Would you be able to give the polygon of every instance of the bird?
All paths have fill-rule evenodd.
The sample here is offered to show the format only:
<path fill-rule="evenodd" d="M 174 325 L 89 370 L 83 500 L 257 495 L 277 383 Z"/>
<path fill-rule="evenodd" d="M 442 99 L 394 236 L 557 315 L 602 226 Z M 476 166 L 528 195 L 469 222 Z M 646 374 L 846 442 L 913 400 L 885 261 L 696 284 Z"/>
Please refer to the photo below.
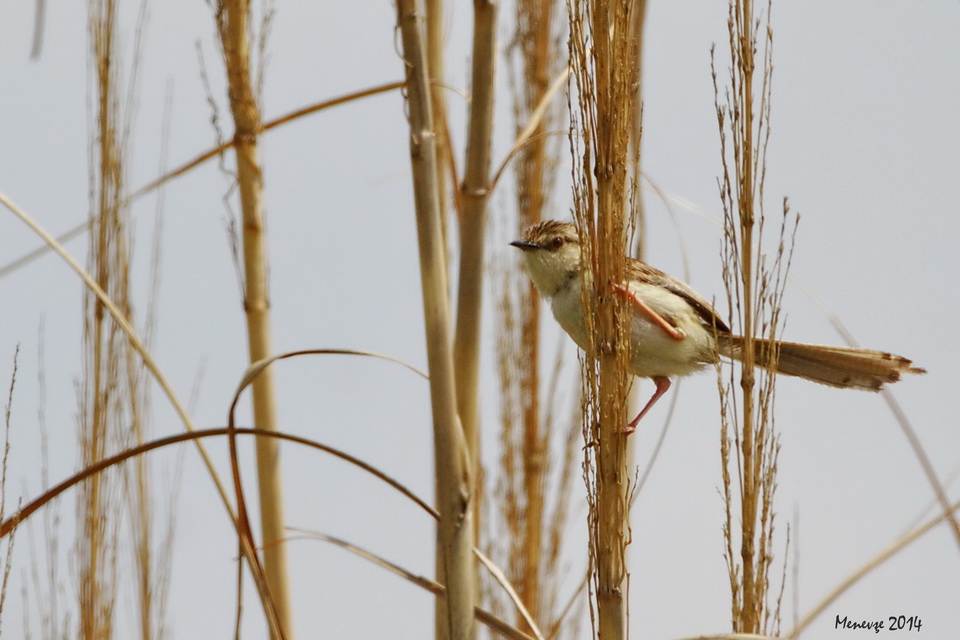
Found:
<path fill-rule="evenodd" d="M 628 370 L 633 376 L 652 379 L 656 387 L 654 394 L 623 432 L 630 433 L 671 386 L 671 378 L 686 376 L 716 363 L 719 356 L 737 360 L 743 360 L 745 339 L 733 333 L 710 303 L 685 283 L 639 260 L 626 257 L 625 282 L 611 283 L 612 290 L 629 301 L 632 314 Z M 593 286 L 589 276 L 585 276 L 580 239 L 576 227 L 572 223 L 547 220 L 529 226 L 522 232 L 522 239 L 509 243 L 523 252 L 527 272 L 540 294 L 549 301 L 554 318 L 580 348 L 590 353 L 582 286 Z M 833 387 L 878 391 L 887 383 L 897 382 L 903 374 L 924 374 L 926 370 L 913 366 L 911 359 L 881 351 L 758 339 L 754 341 L 755 364 L 777 373 L 799 377 Z"/>

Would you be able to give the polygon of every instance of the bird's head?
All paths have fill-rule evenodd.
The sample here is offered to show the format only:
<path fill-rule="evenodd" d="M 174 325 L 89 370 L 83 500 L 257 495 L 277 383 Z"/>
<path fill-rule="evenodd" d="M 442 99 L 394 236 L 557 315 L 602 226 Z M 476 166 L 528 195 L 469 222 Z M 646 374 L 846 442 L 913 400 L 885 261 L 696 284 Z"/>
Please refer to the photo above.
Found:
<path fill-rule="evenodd" d="M 581 247 L 577 231 L 573 224 L 554 221 L 544 221 L 527 227 L 524 231 L 522 239 L 509 243 L 523 251 L 528 273 L 541 294 L 549 298 L 553 296 L 569 283 L 572 278 L 580 273 Z"/>

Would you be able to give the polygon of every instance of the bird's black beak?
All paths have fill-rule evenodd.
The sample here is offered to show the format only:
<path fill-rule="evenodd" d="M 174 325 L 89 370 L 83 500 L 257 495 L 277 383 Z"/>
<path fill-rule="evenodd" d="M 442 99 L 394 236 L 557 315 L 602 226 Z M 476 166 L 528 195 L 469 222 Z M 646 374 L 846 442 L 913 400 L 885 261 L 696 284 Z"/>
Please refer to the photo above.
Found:
<path fill-rule="evenodd" d="M 538 245 L 528 242 L 518 240 L 510 243 L 510 245 L 525 251 L 536 249 L 540 248 Z"/>

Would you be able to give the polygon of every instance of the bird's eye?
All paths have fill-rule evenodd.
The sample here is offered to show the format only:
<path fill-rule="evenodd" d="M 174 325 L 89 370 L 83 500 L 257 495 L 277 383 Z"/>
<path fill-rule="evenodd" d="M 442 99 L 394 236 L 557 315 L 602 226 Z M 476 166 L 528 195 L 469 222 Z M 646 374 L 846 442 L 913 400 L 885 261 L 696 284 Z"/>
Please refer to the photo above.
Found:
<path fill-rule="evenodd" d="M 556 237 L 550 241 L 548 246 L 550 251 L 555 251 L 561 248 L 566 242 L 565 238 L 561 237 Z"/>

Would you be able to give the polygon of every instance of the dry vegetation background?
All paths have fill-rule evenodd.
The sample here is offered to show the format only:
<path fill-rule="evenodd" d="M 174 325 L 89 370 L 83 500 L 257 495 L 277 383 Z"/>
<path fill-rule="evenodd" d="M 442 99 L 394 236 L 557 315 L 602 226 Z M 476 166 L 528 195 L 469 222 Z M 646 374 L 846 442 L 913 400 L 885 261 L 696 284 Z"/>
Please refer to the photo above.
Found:
<path fill-rule="evenodd" d="M 801 219 L 791 274 L 838 315 L 862 345 L 903 353 L 931 372 L 893 388 L 953 501 L 960 455 L 955 278 L 960 194 L 960 6 L 952 2 L 783 2 L 773 7 L 774 73 L 766 192 L 770 204 L 787 195 Z M 405 105 L 399 91 L 391 91 L 296 120 L 261 137 L 274 351 L 332 347 L 376 351 L 427 368 Z M 783 630 L 932 508 L 932 490 L 883 398 L 785 380 L 777 390 L 777 428 L 781 438 L 772 572 L 778 582 L 787 523 L 791 526 Z M 199 427 L 222 426 L 247 362 L 246 328 L 228 227 L 241 211 L 230 176 L 213 159 L 132 205 L 132 242 L 109 259 L 130 262 L 130 300 L 142 332 L 152 306 L 152 354 Z M 637 638 L 677 638 L 730 629 L 730 598 L 724 552 L 716 379 L 709 372 L 677 385 L 631 438 L 636 463 L 645 468 L 674 393 L 679 398 L 663 448 L 635 504 L 628 555 L 631 634 Z M 722 211 L 716 180 L 721 171 L 709 52 L 716 42 L 721 84 L 726 74 L 726 3 L 649 3 L 643 51 L 646 260 L 692 284 L 725 313 L 720 252 Z M 89 170 L 97 134 L 95 75 L 84 6 L 48 8 L 39 57 L 31 59 L 35 7 L 17 2 L 0 10 L 0 189 L 55 235 L 73 227 L 102 205 Z M 7 384 L 18 344 L 19 365 L 12 403 L 6 512 L 79 469 L 78 415 L 91 411 L 81 283 L 59 258 L 49 255 L 0 278 L 0 378 Z M 120 113 L 129 121 L 126 171 L 105 189 L 116 198 L 232 136 L 233 128 L 213 9 L 202 2 L 147 2 L 136 62 L 138 3 L 120 3 L 116 57 Z M 118 520 L 106 528 L 118 561 L 114 637 L 224 637 L 234 629 L 237 539 L 195 450 L 180 444 L 150 456 L 154 574 L 146 578 L 158 596 L 150 635 L 137 621 L 132 542 L 143 531 Z M 340 356 L 311 356 L 275 366 L 279 428 L 346 450 L 395 477 L 433 503 L 433 441 L 428 383 L 390 362 Z M 276 3 L 264 51 L 253 50 L 255 80 L 264 61 L 261 115 L 266 120 L 329 98 L 403 79 L 402 44 L 392 3 Z M 287 525 L 345 539 L 425 576 L 433 573 L 434 522 L 370 476 L 311 449 L 282 446 Z M 287 546 L 296 636 L 427 638 L 434 627 L 431 595 L 325 542 L 299 538 Z M 103 622 L 76 609 L 85 568 L 73 558 L 79 500 L 97 499 L 91 490 L 68 495 L 18 529 L 0 623 L 4 637 L 73 637 L 78 626 Z M 960 580 L 957 539 L 942 525 L 880 567 L 826 609 L 806 637 L 833 638 L 835 615 L 877 621 L 898 614 L 922 617 L 921 639 L 953 637 Z M 496 498 L 501 407 L 497 389 L 497 287 L 487 281 L 480 343 L 480 420 L 487 479 L 484 509 Z M 546 456 L 559 468 L 569 423 L 580 401 L 575 350 L 549 321 L 543 324 L 539 356 L 547 386 L 559 348 L 563 361 L 553 397 L 541 394 L 542 412 L 556 419 Z M 461 178 L 473 13 L 461 2 L 444 17 L 447 115 Z M 545 595 L 535 610 L 556 613 L 583 578 L 587 540 L 583 482 L 573 476 L 563 552 L 542 573 L 555 596 Z M 516 75 L 507 68 L 514 4 L 501 4 L 492 162 L 497 167 L 513 145 Z M 511 266 L 517 198 L 510 174 L 490 199 L 484 260 L 490 274 Z M 820 309 L 795 283 L 786 285 L 786 339 L 824 343 L 842 342 Z M 156 387 L 137 404 L 150 438 L 179 433 L 183 426 Z M 0 268 L 41 243 L 5 209 L 0 218 Z M 571 165 L 562 136 L 554 190 L 543 216 L 571 219 Z M 263 637 L 265 626 L 252 581 L 244 588 L 244 637 Z M 253 446 L 239 440 L 247 498 L 257 517 Z M 563 637 L 588 637 L 590 626 L 582 599 Z M 505 529 L 483 520 L 480 543 L 503 552 Z M 210 440 L 211 457 L 229 483 L 227 442 Z M 65 246 L 83 264 L 90 245 L 83 235 Z M 142 388 L 153 384 L 128 361 L 119 361 Z M 252 422 L 247 398 L 239 406 L 237 424 Z"/>

